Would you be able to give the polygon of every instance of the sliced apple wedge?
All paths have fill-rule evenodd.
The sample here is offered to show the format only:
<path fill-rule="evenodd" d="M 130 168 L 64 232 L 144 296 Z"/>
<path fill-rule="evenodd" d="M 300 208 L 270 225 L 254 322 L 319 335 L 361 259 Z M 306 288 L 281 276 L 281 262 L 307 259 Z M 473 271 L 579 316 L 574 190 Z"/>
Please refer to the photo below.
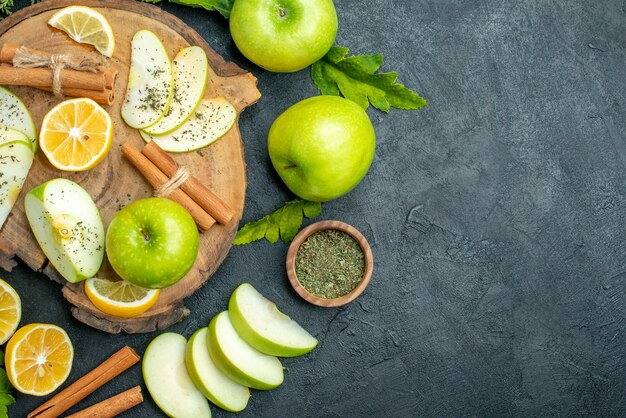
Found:
<path fill-rule="evenodd" d="M 173 333 L 165 333 L 156 337 L 147 347 L 142 362 L 142 370 L 144 381 L 149 392 L 155 402 L 164 413 L 171 417 L 182 418 L 211 418 L 211 412 L 208 401 L 196 387 L 187 372 L 185 364 L 185 350 L 187 342 L 183 336 Z"/>
<path fill-rule="evenodd" d="M 0 229 L 8 217 L 18 197 L 32 164 L 34 157 L 31 144 L 25 136 L 21 134 L 23 139 L 10 142 L 6 142 L 0 143 Z"/>
<path fill-rule="evenodd" d="M 30 191 L 25 198 L 25 211 L 30 225 L 35 237 L 44 253 L 56 270 L 68 281 L 74 283 L 94 276 L 102 264 L 104 253 L 105 236 L 103 224 L 99 211 L 88 193 L 79 185 L 69 180 L 58 178 L 44 183 Z"/>
<path fill-rule="evenodd" d="M 235 331 L 230 320 L 228 311 L 223 311 L 211 320 L 207 337 L 207 347 L 212 360 L 219 369 L 230 378 L 242 385 L 261 390 L 267 390 L 272 389 L 280 385 L 284 380 L 282 365 L 276 357 L 266 355 L 249 346 Z"/>
<path fill-rule="evenodd" d="M 205 327 L 198 330 L 192 335 L 187 344 L 185 361 L 188 373 L 195 385 L 212 403 L 225 410 L 232 412 L 238 412 L 243 410 L 247 405 L 250 395 L 249 389 L 232 380 L 217 368 L 213 362 L 208 352 L 207 339 L 211 337 L 208 336 L 208 328 Z"/>
<path fill-rule="evenodd" d="M 153 32 L 146 30 L 140 30 L 134 35 L 131 45 L 131 61 L 125 100 L 122 105 L 121 114 L 125 122 L 133 128 L 142 129 L 157 123 L 168 110 L 173 91 L 173 75 L 172 66 L 165 48 L 159 39 Z"/>
<path fill-rule="evenodd" d="M 208 60 L 206 54 L 202 48 L 197 46 L 191 46 L 180 50 L 173 61 L 174 85 L 173 96 L 167 113 L 155 124 L 144 129 L 148 133 L 152 135 L 163 135 L 172 132 L 182 125 L 194 112 L 203 98 L 208 77 Z"/>
<path fill-rule="evenodd" d="M 207 99 L 202 100 L 195 112 L 182 126 L 172 132 L 165 135 L 156 136 L 140 130 L 143 139 L 147 142 L 154 140 L 163 150 L 170 152 L 187 152 L 202 148 L 210 144 L 223 136 L 231 129 L 235 122 L 237 117 L 237 113 L 234 107 L 223 97 Z"/>
<path fill-rule="evenodd" d="M 229 302 L 229 313 L 232 324 L 239 336 L 255 349 L 269 355 L 285 357 L 294 357 L 308 353 L 319 343 L 314 337 L 288 316 L 279 311 L 275 304 L 263 296 L 251 284 L 243 283 L 233 293 Z"/>
<path fill-rule="evenodd" d="M 37 136 L 35 126 L 31 115 L 27 108 L 19 97 L 4 87 L 0 87 L 0 124 L 16 130 L 24 134 L 29 140 L 34 153 L 37 149 Z"/>

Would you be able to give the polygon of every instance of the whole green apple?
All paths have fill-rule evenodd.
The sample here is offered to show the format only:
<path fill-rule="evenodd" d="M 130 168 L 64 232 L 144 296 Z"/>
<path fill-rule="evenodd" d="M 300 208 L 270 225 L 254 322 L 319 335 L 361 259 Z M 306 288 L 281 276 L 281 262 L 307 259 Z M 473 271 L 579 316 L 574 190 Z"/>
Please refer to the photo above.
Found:
<path fill-rule="evenodd" d="M 268 150 L 273 166 L 290 190 L 301 198 L 312 201 L 327 201 L 340 197 L 354 188 L 365 176 L 373 159 L 376 141 L 374 129 L 365 111 L 354 102 L 338 96 L 315 96 L 295 104 L 279 116 L 271 126 L 268 139 Z"/>
<path fill-rule="evenodd" d="M 229 19 L 231 36 L 241 53 L 251 61 L 261 67 L 274 72 L 291 72 L 303 69 L 320 59 L 326 54 L 334 42 L 338 26 L 336 11 L 332 0 L 236 0 L 233 5 Z"/>
<path fill-rule="evenodd" d="M 106 233 L 106 251 L 109 262 L 118 275 L 129 282 L 145 288 L 161 288 L 172 285 L 182 278 L 191 268 L 197 256 L 199 243 L 199 235 L 195 222 L 189 213 L 178 203 L 162 198 L 146 198 L 135 201 L 123 208 L 113 218 Z"/>

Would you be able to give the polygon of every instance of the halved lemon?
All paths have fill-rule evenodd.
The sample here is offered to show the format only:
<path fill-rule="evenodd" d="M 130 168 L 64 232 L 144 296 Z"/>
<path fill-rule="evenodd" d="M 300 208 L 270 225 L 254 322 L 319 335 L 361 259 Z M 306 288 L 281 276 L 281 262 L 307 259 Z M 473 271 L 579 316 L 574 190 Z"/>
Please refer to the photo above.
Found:
<path fill-rule="evenodd" d="M 127 318 L 137 316 L 145 312 L 156 303 L 160 292 L 160 289 L 146 289 L 122 280 L 114 281 L 94 277 L 89 279 L 85 283 L 85 293 L 94 305 L 101 311 L 110 315 Z"/>
<path fill-rule="evenodd" d="M 66 171 L 83 171 L 95 166 L 104 159 L 111 147 L 113 135 L 113 126 L 110 116 L 102 107 L 92 100 L 87 98 L 78 98 L 64 101 L 58 104 L 46 114 L 43 121 L 39 139 L 40 148 L 54 167 Z"/>
<path fill-rule="evenodd" d="M 61 30 L 68 34 L 70 38 L 77 42 L 93 45 L 100 53 L 108 57 L 112 56 L 115 44 L 113 32 L 112 28 L 104 16 L 95 10 L 91 8 L 83 6 L 70 6 L 58 11 L 49 19 L 48 24 L 53 27 Z"/>
<path fill-rule="evenodd" d="M 14 333 L 18 326 L 21 318 L 21 301 L 19 296 L 15 290 L 8 283 L 1 279 L 0 280 L 0 345 L 5 343 Z"/>
<path fill-rule="evenodd" d="M 6 346 L 5 361 L 7 375 L 11 383 L 19 392 L 37 396 L 43 396 L 52 392 L 65 382 L 71 371 L 74 352 L 72 344 L 66 332 L 61 328 L 55 325 L 49 324 L 33 323 L 20 328 L 11 338 Z"/>

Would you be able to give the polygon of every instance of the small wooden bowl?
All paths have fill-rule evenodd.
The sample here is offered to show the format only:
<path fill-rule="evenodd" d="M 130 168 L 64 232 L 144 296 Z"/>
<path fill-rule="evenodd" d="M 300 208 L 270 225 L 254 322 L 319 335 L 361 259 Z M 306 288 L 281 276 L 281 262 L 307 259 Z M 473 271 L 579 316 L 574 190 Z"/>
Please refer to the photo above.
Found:
<path fill-rule="evenodd" d="M 356 229 L 350 225 L 340 221 L 330 220 L 325 220 L 314 223 L 305 228 L 296 235 L 288 250 L 286 261 L 286 267 L 289 280 L 295 291 L 304 299 L 310 303 L 322 307 L 336 307 L 344 305 L 352 301 L 356 298 L 363 292 L 370 282 L 373 270 L 373 256 L 371 248 L 365 237 Z M 364 254 L 365 266 L 363 276 L 359 284 L 350 292 L 338 298 L 328 299 L 319 297 L 307 291 L 300 282 L 297 276 L 295 266 L 295 259 L 301 245 L 308 237 L 317 232 L 330 229 L 339 230 L 349 235 L 356 240 Z"/>

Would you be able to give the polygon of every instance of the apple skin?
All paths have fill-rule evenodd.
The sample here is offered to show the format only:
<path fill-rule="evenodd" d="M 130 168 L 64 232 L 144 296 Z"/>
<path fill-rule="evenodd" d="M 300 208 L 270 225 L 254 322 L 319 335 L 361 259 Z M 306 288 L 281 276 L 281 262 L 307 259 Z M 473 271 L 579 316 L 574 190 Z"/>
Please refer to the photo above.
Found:
<path fill-rule="evenodd" d="M 366 112 L 354 102 L 338 96 L 315 96 L 299 102 L 289 108 L 276 119 L 270 129 L 268 137 L 268 149 L 272 164 L 289 189 L 298 196 L 306 200 L 323 202 L 343 196 L 354 188 L 364 177 L 369 169 L 374 156 L 376 141 L 375 131 Z"/>
<path fill-rule="evenodd" d="M 323 57 L 334 43 L 338 26 L 337 14 L 332 0 L 237 0 L 233 5 L 229 20 L 231 36 L 239 50 L 244 56 L 257 65 L 272 72 L 293 72 L 305 68 Z"/>
<path fill-rule="evenodd" d="M 197 256 L 199 244 L 199 234 L 195 223 L 189 213 L 178 203 L 162 198 L 144 198 L 136 201 L 121 209 L 114 217 L 109 225 L 106 236 L 106 251 L 110 264 L 120 277 L 138 286 L 154 289 L 170 286 L 182 278 L 192 267 Z"/>

